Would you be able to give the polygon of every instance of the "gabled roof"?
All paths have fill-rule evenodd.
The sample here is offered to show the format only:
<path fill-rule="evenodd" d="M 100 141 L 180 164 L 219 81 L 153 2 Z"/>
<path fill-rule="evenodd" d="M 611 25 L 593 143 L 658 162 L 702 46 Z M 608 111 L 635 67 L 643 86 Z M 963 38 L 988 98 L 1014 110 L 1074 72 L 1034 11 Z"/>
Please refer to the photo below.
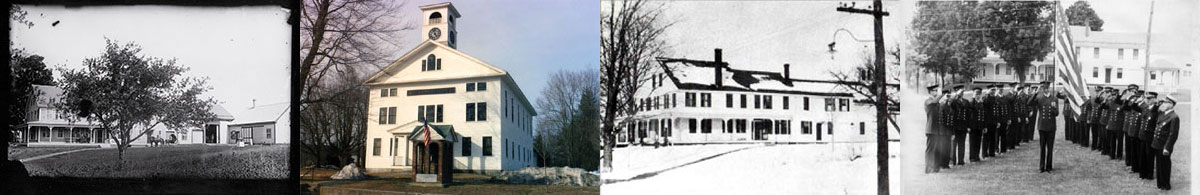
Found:
<path fill-rule="evenodd" d="M 233 120 L 231 125 L 237 125 L 268 122 L 276 122 L 280 120 L 287 120 L 286 116 L 289 112 L 290 105 L 287 101 L 286 102 L 278 103 L 263 105 L 257 105 L 253 107 L 247 108 L 244 110 L 240 110 L 239 114 L 236 120 Z"/>
<path fill-rule="evenodd" d="M 441 80 L 446 80 L 481 77 L 506 75 L 509 73 L 504 70 L 445 45 L 435 41 L 426 40 L 412 49 L 390 64 L 368 78 L 363 84 L 367 86 L 385 84 L 391 84 L 414 83 Z M 425 55 L 418 55 L 419 51 L 423 51 L 427 48 L 436 49 L 441 49 L 449 52 L 452 54 L 476 63 L 496 72 L 491 74 L 460 77 L 440 78 L 436 79 L 416 80 L 397 82 L 384 82 L 385 79 L 395 74 L 395 72 L 407 66 L 409 63 L 400 63 L 410 59 L 423 57 Z"/>
<path fill-rule="evenodd" d="M 444 3 L 431 4 L 429 5 L 419 6 L 420 9 L 423 10 L 438 8 L 443 7 L 448 7 L 450 12 L 449 15 L 456 18 L 461 16 L 454 6 L 449 2 L 442 2 Z"/>
<path fill-rule="evenodd" d="M 219 105 L 212 105 L 211 111 L 216 115 L 218 120 L 227 121 L 233 121 L 235 118 L 223 107 Z"/>
<path fill-rule="evenodd" d="M 430 135 L 430 140 L 436 141 L 437 140 L 445 140 L 451 142 L 455 142 L 459 140 L 460 135 L 455 132 L 452 125 L 429 125 L 432 130 Z M 418 125 L 412 130 L 412 134 L 408 135 L 407 139 L 411 141 L 420 142 L 424 141 L 424 138 L 426 130 L 423 125 Z"/>
<path fill-rule="evenodd" d="M 1146 42 L 1145 33 L 1122 33 L 1114 32 L 1092 31 L 1086 27 L 1082 26 L 1069 26 L 1069 30 L 1073 41 L 1078 43 L 1082 42 L 1093 43 L 1118 44 L 1130 44 L 1145 47 Z"/>
<path fill-rule="evenodd" d="M 838 92 L 838 85 L 846 82 L 823 80 L 784 78 L 783 73 L 775 72 L 734 69 L 729 67 L 726 62 L 717 63 L 713 61 L 693 60 L 681 58 L 668 58 L 658 57 L 660 66 L 678 89 L 699 90 L 732 91 L 759 92 L 806 95 L 835 96 L 853 97 L 852 93 Z M 714 67 L 722 70 L 722 85 L 716 85 Z"/>

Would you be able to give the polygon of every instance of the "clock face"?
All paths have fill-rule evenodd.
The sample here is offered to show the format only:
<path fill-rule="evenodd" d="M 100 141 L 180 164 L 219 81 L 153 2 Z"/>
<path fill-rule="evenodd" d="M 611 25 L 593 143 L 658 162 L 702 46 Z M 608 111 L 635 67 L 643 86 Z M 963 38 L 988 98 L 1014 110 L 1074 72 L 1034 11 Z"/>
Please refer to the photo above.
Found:
<path fill-rule="evenodd" d="M 441 33 L 440 29 L 438 28 L 433 28 L 429 31 L 428 35 L 430 40 L 436 40 L 440 37 Z"/>

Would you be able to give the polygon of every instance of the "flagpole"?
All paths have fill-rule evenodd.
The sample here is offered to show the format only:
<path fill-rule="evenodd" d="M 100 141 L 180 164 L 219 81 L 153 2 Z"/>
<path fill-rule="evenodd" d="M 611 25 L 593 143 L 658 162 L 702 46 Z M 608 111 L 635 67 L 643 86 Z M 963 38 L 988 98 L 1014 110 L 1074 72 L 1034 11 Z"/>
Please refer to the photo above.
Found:
<path fill-rule="evenodd" d="M 1150 59 L 1151 39 L 1152 32 L 1151 29 L 1153 21 L 1154 7 L 1155 1 L 1151 0 L 1150 13 L 1148 18 L 1148 22 L 1146 34 L 1146 43 L 1145 62 L 1143 65 L 1143 86 L 1149 90 L 1149 79 L 1147 71 L 1148 69 Z"/>

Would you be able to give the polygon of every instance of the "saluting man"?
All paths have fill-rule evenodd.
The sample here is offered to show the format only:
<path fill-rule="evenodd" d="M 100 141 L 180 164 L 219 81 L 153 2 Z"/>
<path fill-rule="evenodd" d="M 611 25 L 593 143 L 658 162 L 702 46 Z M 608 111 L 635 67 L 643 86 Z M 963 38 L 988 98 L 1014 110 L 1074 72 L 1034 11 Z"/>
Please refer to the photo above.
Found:
<path fill-rule="evenodd" d="M 1170 190 L 1171 158 L 1175 142 L 1178 138 L 1179 128 L 1179 119 L 1175 112 L 1174 107 L 1176 103 L 1173 98 L 1167 96 L 1165 100 L 1160 107 L 1162 114 L 1156 122 L 1155 138 L 1151 146 L 1156 150 L 1156 165 L 1157 187 L 1164 190 Z"/>
<path fill-rule="evenodd" d="M 926 160 L 926 168 L 925 172 L 928 173 L 938 172 L 938 161 L 936 160 L 938 156 L 938 133 L 940 133 L 942 125 L 940 118 L 941 117 L 939 105 L 938 105 L 941 94 L 939 94 L 938 86 L 934 85 L 927 88 L 929 96 L 925 102 L 925 109 L 927 116 L 927 122 L 928 126 L 927 129 Z"/>
<path fill-rule="evenodd" d="M 1141 166 L 1138 172 L 1141 179 L 1153 179 L 1154 169 L 1155 150 L 1151 146 L 1154 137 L 1156 121 L 1160 113 L 1158 110 L 1159 105 L 1158 94 L 1155 92 L 1148 92 L 1145 99 L 1141 104 L 1143 112 L 1141 120 L 1141 130 L 1138 135 L 1139 142 L 1142 144 L 1139 148 L 1142 155 L 1139 164 Z"/>
<path fill-rule="evenodd" d="M 967 121 L 969 114 L 966 108 L 968 103 L 964 97 L 963 85 L 954 86 L 954 97 L 951 101 L 951 114 L 953 118 L 953 136 L 951 154 L 952 160 L 951 162 L 956 165 L 961 165 L 965 164 L 966 156 L 966 136 L 968 132 L 969 122 Z"/>
<path fill-rule="evenodd" d="M 1049 86 L 1049 82 L 1043 80 L 1042 84 L 1044 87 L 1040 95 L 1036 99 L 1039 116 L 1039 123 L 1038 127 L 1041 156 L 1039 163 L 1041 172 L 1049 172 L 1053 170 L 1053 146 L 1056 127 L 1056 118 L 1059 114 L 1058 101 L 1058 93 Z"/>
<path fill-rule="evenodd" d="M 1140 113 L 1140 110 L 1137 105 L 1140 98 L 1136 89 L 1131 91 L 1129 98 L 1123 103 L 1123 110 L 1125 110 L 1125 117 L 1120 120 L 1124 121 L 1121 128 L 1124 130 L 1123 138 L 1126 144 L 1124 148 L 1126 156 L 1125 160 L 1126 166 L 1131 167 L 1131 170 L 1136 171 L 1136 168 L 1134 164 L 1136 158 L 1140 158 L 1135 150 L 1136 146 L 1140 144 L 1136 140 L 1135 136 L 1137 132 L 1134 127 L 1138 125 L 1138 121 L 1136 119 Z"/>

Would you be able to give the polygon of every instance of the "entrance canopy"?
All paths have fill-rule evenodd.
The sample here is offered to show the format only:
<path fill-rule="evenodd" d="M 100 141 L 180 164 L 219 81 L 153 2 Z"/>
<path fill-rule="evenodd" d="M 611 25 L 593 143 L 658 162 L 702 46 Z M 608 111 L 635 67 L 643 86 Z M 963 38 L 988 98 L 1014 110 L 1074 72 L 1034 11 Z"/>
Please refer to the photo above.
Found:
<path fill-rule="evenodd" d="M 412 133 L 406 138 L 411 141 L 418 142 L 425 142 L 425 134 L 427 129 L 430 130 L 430 141 L 439 141 L 456 142 L 461 136 L 456 133 L 452 125 L 429 125 L 430 128 L 423 128 L 426 127 L 422 125 L 418 125 L 413 129 Z"/>

